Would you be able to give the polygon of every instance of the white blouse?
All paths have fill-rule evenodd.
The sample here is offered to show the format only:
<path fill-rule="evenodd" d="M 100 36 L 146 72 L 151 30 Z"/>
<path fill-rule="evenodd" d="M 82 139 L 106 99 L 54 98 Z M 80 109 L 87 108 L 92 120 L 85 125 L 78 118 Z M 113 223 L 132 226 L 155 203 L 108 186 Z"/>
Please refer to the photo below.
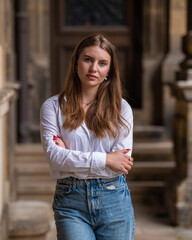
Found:
<path fill-rule="evenodd" d="M 40 124 L 41 140 L 45 154 L 49 164 L 51 176 L 56 179 L 66 178 L 70 176 L 82 179 L 105 178 L 113 178 L 122 174 L 122 172 L 113 170 L 105 166 L 106 162 L 106 153 L 110 153 L 117 150 L 125 149 L 132 149 L 127 154 L 131 155 L 132 150 L 133 134 L 133 116 L 131 106 L 122 98 L 122 109 L 121 114 L 129 124 L 125 122 L 128 126 L 129 132 L 125 127 L 121 127 L 119 138 L 114 139 L 107 136 L 101 139 L 97 138 L 93 132 L 87 128 L 86 124 L 83 122 L 81 126 L 74 130 L 70 131 L 62 127 L 64 119 L 64 117 L 59 107 L 58 96 L 53 96 L 45 101 L 41 107 L 40 116 Z M 53 136 L 58 136 L 63 140 L 67 148 L 58 147 L 53 140 Z"/>

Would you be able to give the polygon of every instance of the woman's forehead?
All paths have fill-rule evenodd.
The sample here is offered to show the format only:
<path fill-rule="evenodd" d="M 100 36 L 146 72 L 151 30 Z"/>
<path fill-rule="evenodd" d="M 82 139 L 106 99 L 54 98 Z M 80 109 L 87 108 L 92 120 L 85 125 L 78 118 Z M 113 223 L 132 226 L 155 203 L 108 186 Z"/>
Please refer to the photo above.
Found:
<path fill-rule="evenodd" d="M 87 56 L 85 55 L 95 58 L 104 59 L 109 61 L 110 59 L 111 61 L 111 57 L 109 53 L 104 49 L 98 46 L 90 46 L 85 48 L 84 48 L 80 55 L 81 56 Z"/>

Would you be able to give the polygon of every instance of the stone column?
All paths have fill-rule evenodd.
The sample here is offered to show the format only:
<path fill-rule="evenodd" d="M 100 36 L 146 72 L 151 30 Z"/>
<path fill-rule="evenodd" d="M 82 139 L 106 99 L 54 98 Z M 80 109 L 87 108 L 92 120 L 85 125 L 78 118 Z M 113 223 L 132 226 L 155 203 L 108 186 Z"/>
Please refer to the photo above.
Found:
<path fill-rule="evenodd" d="M 29 140 L 33 142 L 40 142 L 39 129 L 39 110 L 43 101 L 50 96 L 50 80 L 49 63 L 50 43 L 49 41 L 50 37 L 49 33 L 50 21 L 49 17 L 50 11 L 49 1 L 45 0 L 38 0 L 30 1 L 32 0 L 27 0 L 27 9 L 29 16 L 29 60 L 27 64 L 28 76 L 28 80 L 30 87 L 28 96 L 29 118 Z"/>
<path fill-rule="evenodd" d="M 187 0 L 187 33 L 182 39 L 182 49 L 185 56 L 184 60 L 180 64 L 180 70 L 176 72 L 176 77 L 177 81 L 172 85 L 173 93 L 176 99 L 176 111 L 174 119 L 174 127 L 173 135 L 174 133 L 175 151 L 175 156 L 177 164 L 177 178 L 180 184 L 177 190 L 177 224 L 185 226 L 192 226 L 192 19 L 191 14 L 192 0 Z"/>
<path fill-rule="evenodd" d="M 14 167 L 14 146 L 12 137 L 15 132 L 15 128 L 12 126 L 10 126 L 8 120 L 10 116 L 10 112 L 12 111 L 15 93 L 15 92 L 10 85 L 8 88 L 7 84 L 15 81 L 15 65 L 14 32 L 14 0 L 0 0 L 0 240 L 8 239 L 8 234 L 7 230 L 8 226 L 8 205 L 12 198 L 11 190 L 10 186 L 13 181 L 12 174 Z M 15 121 L 16 117 L 11 120 Z"/>
<path fill-rule="evenodd" d="M 174 131 L 175 152 L 175 156 L 177 164 L 177 178 L 179 185 L 177 192 L 177 206 L 176 204 L 177 212 L 177 224 L 184 226 L 192 226 L 192 79 L 187 81 L 179 81 L 173 84 L 173 93 L 176 99 L 176 112 L 174 118 L 174 122 L 173 127 Z"/>
<path fill-rule="evenodd" d="M 187 6 L 186 8 L 187 1 L 185 0 L 179 1 L 181 0 L 170 0 L 169 15 L 169 30 L 168 34 L 169 38 L 169 51 L 166 57 L 162 66 L 162 73 L 163 95 L 163 112 L 164 124 L 171 138 L 172 132 L 172 125 L 171 120 L 173 116 L 174 112 L 175 100 L 171 94 L 169 86 L 174 82 L 175 78 L 175 73 L 178 69 L 179 63 L 183 60 L 184 56 L 181 49 L 181 40 L 182 36 L 186 33 L 186 26 Z"/>
<path fill-rule="evenodd" d="M 143 8 L 143 30 L 141 35 L 143 35 L 142 42 L 143 40 L 143 44 L 142 71 L 142 108 L 134 111 L 135 118 L 137 123 L 140 124 L 149 125 L 153 124 L 157 125 L 161 124 L 162 115 L 161 110 L 161 83 L 159 71 L 161 65 L 165 55 L 166 49 L 167 23 L 167 1 L 163 0 L 150 0 L 148 1 L 144 1 Z"/>
<path fill-rule="evenodd" d="M 17 60 L 16 64 L 17 72 L 17 79 L 21 85 L 21 88 L 19 94 L 19 99 L 18 104 L 19 108 L 18 117 L 18 126 L 19 124 L 18 138 L 19 142 L 28 142 L 29 130 L 29 116 L 28 111 L 29 113 L 28 98 L 28 89 L 29 89 L 27 73 L 28 51 L 28 16 L 26 8 L 26 1 L 24 0 L 18 0 L 16 5 L 15 6 L 15 16 L 16 16 L 15 20 L 16 36 L 15 34 L 16 40 L 16 44 Z"/>

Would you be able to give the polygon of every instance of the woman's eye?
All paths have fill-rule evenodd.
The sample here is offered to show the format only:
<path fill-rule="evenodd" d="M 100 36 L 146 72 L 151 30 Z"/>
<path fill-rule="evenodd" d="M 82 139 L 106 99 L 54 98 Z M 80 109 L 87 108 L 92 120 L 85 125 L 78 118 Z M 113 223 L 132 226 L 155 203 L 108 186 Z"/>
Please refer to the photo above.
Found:
<path fill-rule="evenodd" d="M 100 62 L 100 65 L 103 66 L 107 65 L 107 63 L 105 62 Z"/>
<path fill-rule="evenodd" d="M 91 58 L 85 58 L 86 63 L 87 62 L 91 62 Z"/>

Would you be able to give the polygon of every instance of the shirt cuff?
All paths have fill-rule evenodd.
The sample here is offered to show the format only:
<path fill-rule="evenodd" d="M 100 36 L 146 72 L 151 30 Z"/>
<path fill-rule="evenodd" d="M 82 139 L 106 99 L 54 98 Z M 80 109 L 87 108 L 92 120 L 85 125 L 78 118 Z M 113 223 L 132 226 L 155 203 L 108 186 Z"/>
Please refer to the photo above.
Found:
<path fill-rule="evenodd" d="M 105 169 L 106 161 L 106 153 L 98 152 L 93 152 L 92 154 L 91 169 L 91 173 L 96 174 L 100 173 L 100 171 Z"/>

